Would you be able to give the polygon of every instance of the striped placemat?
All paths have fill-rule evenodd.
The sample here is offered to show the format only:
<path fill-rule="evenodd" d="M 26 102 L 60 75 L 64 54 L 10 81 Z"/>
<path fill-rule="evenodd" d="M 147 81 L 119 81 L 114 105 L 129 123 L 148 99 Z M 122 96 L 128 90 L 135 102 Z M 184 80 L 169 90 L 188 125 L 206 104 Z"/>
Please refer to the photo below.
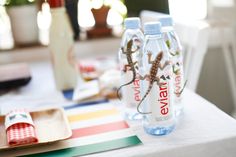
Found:
<path fill-rule="evenodd" d="M 66 113 L 68 117 L 72 130 L 73 134 L 71 138 L 67 140 L 59 142 L 56 144 L 45 147 L 40 148 L 40 147 L 31 154 L 26 156 L 41 157 L 67 157 L 84 155 L 122 148 L 137 145 L 142 143 L 125 121 L 123 119 L 119 112 L 110 102 L 105 101 L 100 101 L 100 104 L 94 105 L 89 104 L 87 105 L 74 105 L 69 107 L 65 107 Z"/>

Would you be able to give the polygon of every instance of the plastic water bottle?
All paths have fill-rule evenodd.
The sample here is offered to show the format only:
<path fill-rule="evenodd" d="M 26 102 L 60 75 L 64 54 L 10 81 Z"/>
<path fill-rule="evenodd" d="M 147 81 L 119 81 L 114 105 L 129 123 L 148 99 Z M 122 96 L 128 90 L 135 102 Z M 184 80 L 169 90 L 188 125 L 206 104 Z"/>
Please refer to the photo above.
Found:
<path fill-rule="evenodd" d="M 137 111 L 137 105 L 139 102 L 141 98 L 140 83 L 139 79 L 137 78 L 138 74 L 138 67 L 139 67 L 141 63 L 142 51 L 142 46 L 144 38 L 144 36 L 140 28 L 141 27 L 140 20 L 140 19 L 135 17 L 133 18 L 126 18 L 124 23 L 125 25 L 125 31 L 122 38 L 121 47 L 119 51 L 119 54 L 120 68 L 122 72 L 121 77 L 121 85 L 118 91 L 118 96 L 119 94 L 119 90 L 123 91 L 122 92 L 122 101 L 125 103 L 126 107 L 125 112 L 124 114 L 126 119 L 131 120 L 137 120 L 142 119 L 142 115 L 140 115 Z"/>
<path fill-rule="evenodd" d="M 172 77 L 174 100 L 174 107 L 176 116 L 178 116 L 182 114 L 183 112 L 182 93 L 185 85 L 184 80 L 183 61 L 182 47 L 179 40 L 177 35 L 174 30 L 173 25 L 173 21 L 172 17 L 168 16 L 164 16 L 159 18 L 160 23 L 161 21 L 162 27 L 163 38 L 167 45 L 169 49 L 169 53 L 172 61 L 172 71 L 173 77 Z"/>
<path fill-rule="evenodd" d="M 168 53 L 168 49 L 162 37 L 161 30 L 161 25 L 158 21 L 144 24 L 144 32 L 145 36 L 142 61 L 143 61 L 143 67 L 146 72 L 145 76 L 140 76 L 140 81 L 141 79 L 143 83 L 142 90 L 142 97 L 141 101 L 140 106 L 142 106 L 144 116 L 143 121 L 144 130 L 148 133 L 154 135 L 165 135 L 171 132 L 175 127 L 175 118 L 173 112 L 172 105 L 173 101 L 173 97 L 171 93 L 172 92 L 171 73 L 171 64 L 170 59 Z"/>
<path fill-rule="evenodd" d="M 59 90 L 66 90 L 75 88 L 77 84 L 77 75 L 78 75 L 75 68 L 76 62 L 74 47 L 73 33 L 64 4 L 64 0 L 48 0 L 51 9 L 52 20 L 50 28 L 50 36 L 49 34 L 50 42 L 49 47 L 51 54 L 52 58 L 52 62 L 56 87 Z"/>

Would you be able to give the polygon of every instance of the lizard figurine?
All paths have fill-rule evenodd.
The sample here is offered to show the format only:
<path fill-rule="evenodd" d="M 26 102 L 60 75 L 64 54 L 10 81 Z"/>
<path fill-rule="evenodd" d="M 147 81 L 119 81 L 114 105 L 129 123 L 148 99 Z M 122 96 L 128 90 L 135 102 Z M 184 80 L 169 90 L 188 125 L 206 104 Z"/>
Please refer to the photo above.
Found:
<path fill-rule="evenodd" d="M 141 112 L 139 109 L 140 106 L 150 92 L 153 86 L 154 82 L 157 82 L 158 87 L 159 86 L 163 84 L 160 84 L 160 79 L 158 75 L 157 77 L 158 72 L 158 68 L 159 69 L 163 70 L 166 66 L 170 64 L 170 62 L 168 61 L 165 62 L 164 65 L 161 66 L 161 61 L 163 57 L 163 52 L 160 52 L 156 57 L 154 61 L 151 61 L 152 52 L 148 52 L 148 63 L 152 65 L 150 69 L 150 71 L 149 75 L 145 75 L 144 77 L 140 76 L 139 77 L 140 80 L 143 80 L 147 78 L 151 81 L 150 82 L 148 88 L 145 94 L 139 103 L 137 107 L 137 111 L 142 114 L 149 114 L 152 112 Z"/>
<path fill-rule="evenodd" d="M 127 83 L 124 84 L 120 86 L 117 90 L 117 95 L 120 100 L 121 98 L 119 94 L 119 92 L 122 88 L 123 87 L 128 85 L 132 83 L 136 78 L 136 72 L 135 68 L 138 68 L 134 66 L 137 64 L 137 61 L 133 62 L 132 58 L 132 54 L 136 52 L 139 48 L 138 46 L 137 49 L 132 51 L 133 41 L 132 39 L 128 41 L 127 44 L 126 50 L 125 52 L 124 47 L 121 47 L 122 53 L 126 55 L 128 64 L 125 65 L 123 71 L 126 73 L 128 71 L 128 67 L 129 67 L 133 74 L 133 76 L 132 80 Z"/>

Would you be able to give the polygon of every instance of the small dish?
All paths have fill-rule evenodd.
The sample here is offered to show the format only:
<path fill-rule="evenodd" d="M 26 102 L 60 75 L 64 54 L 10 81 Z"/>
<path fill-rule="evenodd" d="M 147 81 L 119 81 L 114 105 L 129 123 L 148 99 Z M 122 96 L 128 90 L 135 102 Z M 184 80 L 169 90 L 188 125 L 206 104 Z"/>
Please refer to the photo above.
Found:
<path fill-rule="evenodd" d="M 7 141 L 6 132 L 4 124 L 5 116 L 0 116 L 0 150 L 9 149 L 19 147 L 33 146 L 36 145 L 50 143 L 66 139 L 70 137 L 71 137 L 72 133 L 68 120 L 64 111 L 62 108 L 49 108 L 51 109 L 46 109 L 38 111 L 34 111 L 30 112 L 30 114 L 34 122 L 35 128 L 36 133 L 38 138 L 38 143 L 36 143 L 25 145 L 20 145 L 12 146 L 8 145 Z"/>

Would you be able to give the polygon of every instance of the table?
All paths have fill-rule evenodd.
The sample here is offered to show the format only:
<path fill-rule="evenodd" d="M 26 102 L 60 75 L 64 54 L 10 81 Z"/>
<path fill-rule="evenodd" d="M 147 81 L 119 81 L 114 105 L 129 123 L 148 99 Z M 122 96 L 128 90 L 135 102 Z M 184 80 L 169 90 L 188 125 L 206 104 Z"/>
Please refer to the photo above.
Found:
<path fill-rule="evenodd" d="M 111 156 L 116 157 L 145 156 L 152 157 L 150 156 L 171 157 L 177 156 L 180 157 L 184 156 L 193 157 L 203 156 L 210 157 L 231 157 L 236 156 L 236 121 L 232 118 L 220 110 L 214 105 L 187 89 L 184 93 L 184 97 L 183 101 L 185 106 L 185 114 L 180 118 L 176 128 L 170 135 L 158 137 L 149 135 L 145 133 L 140 123 L 136 122 L 129 122 L 130 125 L 135 132 L 142 141 L 143 145 L 106 152 L 90 155 L 92 157 L 102 157 Z M 7 112 L 12 106 L 13 101 L 15 107 L 20 106 L 24 103 L 25 107 L 32 108 L 44 105 L 42 104 L 62 105 L 68 103 L 63 99 L 61 98 L 60 93 L 55 90 L 53 79 L 52 68 L 50 62 L 46 61 L 43 62 L 39 61 L 30 64 L 33 77 L 32 82 L 27 86 L 19 90 L 12 92 L 0 97 L 1 112 L 3 113 Z M 15 156 L 19 150 L 8 151 L 0 152 L 0 156 Z M 119 109 L 123 108 L 118 101 L 112 101 Z M 28 103 L 22 100 L 29 100 Z"/>

